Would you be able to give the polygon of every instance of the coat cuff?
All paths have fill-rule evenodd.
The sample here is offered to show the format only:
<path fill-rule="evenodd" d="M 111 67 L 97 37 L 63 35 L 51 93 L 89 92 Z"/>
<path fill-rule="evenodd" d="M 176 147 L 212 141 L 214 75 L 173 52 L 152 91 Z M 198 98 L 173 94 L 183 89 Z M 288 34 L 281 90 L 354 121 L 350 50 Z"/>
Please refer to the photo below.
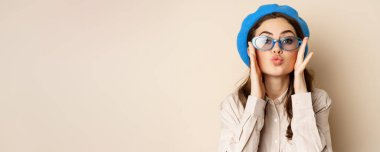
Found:
<path fill-rule="evenodd" d="M 248 115 L 252 115 L 251 114 L 261 117 L 264 117 L 265 113 L 264 115 L 265 108 L 267 101 L 264 100 L 255 96 L 251 95 L 249 95 L 247 101 L 245 111 Z"/>
<path fill-rule="evenodd" d="M 311 92 L 308 92 L 304 93 L 298 93 L 291 95 L 292 101 L 293 112 L 293 116 L 305 116 L 306 114 L 310 114 L 314 115 L 313 107 L 312 105 L 312 101 Z"/>

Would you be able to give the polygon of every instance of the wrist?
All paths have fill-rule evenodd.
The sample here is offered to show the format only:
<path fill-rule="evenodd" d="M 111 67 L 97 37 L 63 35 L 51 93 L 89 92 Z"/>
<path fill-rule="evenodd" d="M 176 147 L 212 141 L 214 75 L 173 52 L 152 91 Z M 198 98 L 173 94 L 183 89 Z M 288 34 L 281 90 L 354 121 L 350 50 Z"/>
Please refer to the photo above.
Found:
<path fill-rule="evenodd" d="M 305 87 L 301 87 L 299 88 L 295 88 L 295 94 L 303 93 L 307 93 L 307 88 Z"/>
<path fill-rule="evenodd" d="M 263 96 L 262 95 L 258 95 L 255 93 L 251 92 L 251 95 L 261 99 L 263 99 Z"/>
<path fill-rule="evenodd" d="M 300 72 L 298 73 L 294 73 L 294 78 L 304 78 L 304 72 Z"/>
<path fill-rule="evenodd" d="M 294 87 L 295 93 L 305 93 L 307 92 L 307 88 L 305 79 L 303 73 L 302 74 L 296 75 L 294 79 Z"/>

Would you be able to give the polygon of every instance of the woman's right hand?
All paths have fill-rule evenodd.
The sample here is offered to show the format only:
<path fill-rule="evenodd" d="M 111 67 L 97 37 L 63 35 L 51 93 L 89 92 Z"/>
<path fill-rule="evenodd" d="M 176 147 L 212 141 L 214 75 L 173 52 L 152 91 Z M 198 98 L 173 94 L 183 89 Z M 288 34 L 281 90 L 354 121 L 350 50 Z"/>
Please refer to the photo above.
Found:
<path fill-rule="evenodd" d="M 250 58 L 250 70 L 251 88 L 251 95 L 255 96 L 258 98 L 264 99 L 265 93 L 265 87 L 263 82 L 261 69 L 259 68 L 256 54 L 255 49 L 253 46 L 252 42 L 248 42 L 248 54 Z"/>

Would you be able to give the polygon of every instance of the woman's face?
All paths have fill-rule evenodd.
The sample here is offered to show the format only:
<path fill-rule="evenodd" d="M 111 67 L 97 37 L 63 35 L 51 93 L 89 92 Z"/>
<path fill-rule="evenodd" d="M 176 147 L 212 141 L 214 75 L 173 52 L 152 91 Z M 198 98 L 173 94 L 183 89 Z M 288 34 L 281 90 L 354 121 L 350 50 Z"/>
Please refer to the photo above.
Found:
<path fill-rule="evenodd" d="M 272 49 L 267 51 L 262 51 L 255 49 L 259 66 L 261 70 L 264 75 L 279 76 L 287 75 L 293 71 L 295 63 L 297 58 L 298 48 L 294 50 L 287 51 L 280 49 L 278 42 L 276 42 Z M 295 30 L 292 25 L 287 22 L 284 18 L 276 18 L 274 19 L 270 19 L 265 21 L 256 29 L 255 36 L 268 36 L 276 40 L 288 36 L 297 36 Z M 272 60 L 273 57 L 279 57 L 283 59 L 282 62 L 277 60 Z"/>

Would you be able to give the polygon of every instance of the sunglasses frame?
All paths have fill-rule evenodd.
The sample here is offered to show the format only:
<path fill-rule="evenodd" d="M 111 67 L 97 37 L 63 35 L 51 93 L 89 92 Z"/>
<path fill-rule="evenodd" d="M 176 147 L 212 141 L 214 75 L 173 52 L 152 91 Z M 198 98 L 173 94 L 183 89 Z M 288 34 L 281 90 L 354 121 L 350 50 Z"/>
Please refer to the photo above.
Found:
<path fill-rule="evenodd" d="M 251 41 L 255 48 L 261 51 L 267 51 L 272 49 L 278 41 L 280 42 L 279 45 L 280 49 L 283 50 L 287 51 L 291 51 L 295 49 L 299 48 L 302 43 L 302 39 L 296 36 L 288 36 L 278 39 L 274 39 L 268 36 L 259 36 L 252 38 L 252 40 Z M 298 43 L 297 47 L 291 50 L 287 50 L 282 47 L 282 45 L 281 40 L 282 42 L 285 38 L 289 38 L 287 37 L 295 37 L 297 41 L 298 39 Z M 272 40 L 272 44 L 271 48 L 267 49 L 260 49 L 256 44 L 256 40 L 259 38 L 263 38 L 263 37 L 267 38 L 271 40 Z"/>

